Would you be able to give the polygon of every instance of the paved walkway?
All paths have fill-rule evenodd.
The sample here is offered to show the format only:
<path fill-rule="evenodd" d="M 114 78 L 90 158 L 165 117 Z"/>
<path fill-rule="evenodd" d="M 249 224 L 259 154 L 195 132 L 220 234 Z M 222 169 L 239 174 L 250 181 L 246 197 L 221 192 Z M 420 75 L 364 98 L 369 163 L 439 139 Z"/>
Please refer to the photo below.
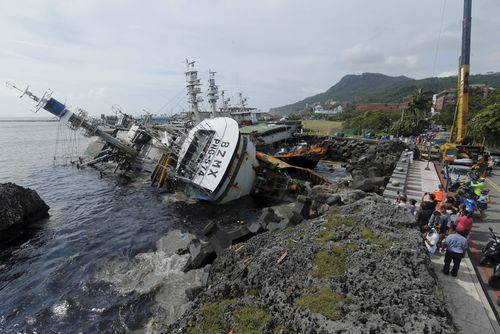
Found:
<path fill-rule="evenodd" d="M 442 288 L 445 300 L 453 317 L 456 324 L 462 333 L 473 334 L 493 334 L 500 333 L 500 328 L 492 309 L 489 304 L 486 296 L 477 277 L 473 266 L 468 256 L 463 259 L 461 263 L 459 272 L 457 277 L 448 276 L 441 273 L 444 262 L 444 254 L 431 256 L 432 264 Z"/>
<path fill-rule="evenodd" d="M 443 290 L 444 298 L 461 333 L 470 334 L 500 334 L 500 328 L 495 314 L 496 310 L 487 287 L 484 283 L 484 278 L 476 272 L 481 270 L 475 265 L 474 252 L 470 251 L 468 255 L 462 261 L 459 273 L 456 278 L 442 274 L 441 270 L 444 263 L 444 255 L 431 256 L 431 261 L 440 285 Z M 432 193 L 440 183 L 439 174 L 432 162 L 427 170 L 427 161 L 414 161 L 410 168 L 410 174 L 409 181 L 413 191 L 407 197 L 415 198 L 425 192 Z M 494 223 L 495 229 L 500 228 L 500 205 L 494 204 L 488 210 L 487 223 L 475 223 L 472 232 L 472 243 L 480 247 L 481 243 L 488 240 L 485 230 Z M 500 186 L 496 190 L 491 199 L 495 203 L 500 203 Z M 498 181 L 491 179 L 496 185 L 500 185 L 500 168 L 498 174 Z M 478 241 L 477 235 L 480 235 L 483 241 Z M 488 294 L 489 300 L 484 291 Z"/>

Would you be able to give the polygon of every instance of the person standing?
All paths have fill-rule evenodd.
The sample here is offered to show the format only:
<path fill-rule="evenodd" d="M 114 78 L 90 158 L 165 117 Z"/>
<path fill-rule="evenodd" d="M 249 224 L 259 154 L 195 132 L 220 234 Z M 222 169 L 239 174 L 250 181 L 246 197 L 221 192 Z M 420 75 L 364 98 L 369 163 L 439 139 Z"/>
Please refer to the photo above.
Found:
<path fill-rule="evenodd" d="M 435 200 L 435 198 L 434 194 L 423 193 L 420 203 L 420 207 L 416 215 L 421 231 L 423 230 L 423 226 L 427 225 L 432 214 L 435 211 L 437 203 Z M 428 195 L 429 199 L 428 200 L 424 200 L 426 195 Z"/>
<path fill-rule="evenodd" d="M 485 189 L 486 186 L 485 179 L 481 177 L 479 179 L 471 182 L 470 185 L 473 189 L 476 196 L 478 197 L 480 196 L 483 189 Z"/>
<path fill-rule="evenodd" d="M 433 192 L 435 199 L 437 203 L 437 207 L 440 208 L 446 196 L 444 189 L 444 188 L 441 184 L 437 187 L 439 188 Z"/>
<path fill-rule="evenodd" d="M 467 238 L 472 228 L 473 223 L 473 219 L 472 216 L 473 212 L 469 210 L 465 210 L 465 212 L 457 217 L 456 224 L 456 232 L 461 235 Z"/>
<path fill-rule="evenodd" d="M 461 260 L 464 255 L 468 247 L 468 242 L 466 238 L 456 232 L 453 226 L 451 228 L 451 232 L 442 242 L 443 246 L 446 250 L 444 262 L 444 266 L 442 270 L 442 274 L 449 275 L 450 273 L 450 266 L 452 260 L 453 262 L 453 266 L 451 270 L 451 276 L 456 277 L 458 273 L 460 265 Z"/>

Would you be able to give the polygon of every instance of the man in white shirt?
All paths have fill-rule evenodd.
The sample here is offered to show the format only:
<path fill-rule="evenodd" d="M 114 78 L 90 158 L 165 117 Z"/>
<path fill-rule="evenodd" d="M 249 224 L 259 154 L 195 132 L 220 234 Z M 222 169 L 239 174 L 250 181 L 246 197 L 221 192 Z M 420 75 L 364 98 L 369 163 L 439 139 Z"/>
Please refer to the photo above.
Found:
<path fill-rule="evenodd" d="M 437 249 L 437 244 L 439 240 L 439 234 L 436 230 L 435 228 L 431 228 L 425 235 L 424 238 L 424 242 L 430 254 L 435 254 Z"/>

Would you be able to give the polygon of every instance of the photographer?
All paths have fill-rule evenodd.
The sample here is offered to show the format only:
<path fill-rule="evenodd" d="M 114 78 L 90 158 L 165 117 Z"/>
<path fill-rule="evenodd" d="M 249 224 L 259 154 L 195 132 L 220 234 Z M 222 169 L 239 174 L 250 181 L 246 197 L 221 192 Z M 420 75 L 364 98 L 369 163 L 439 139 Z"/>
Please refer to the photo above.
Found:
<path fill-rule="evenodd" d="M 432 214 L 435 210 L 437 205 L 434 194 L 428 194 L 427 192 L 422 195 L 422 196 L 420 204 L 420 209 L 417 213 L 417 221 L 420 227 L 421 231 L 423 231 L 423 227 L 428 224 L 430 218 Z M 425 200 L 425 198 L 427 195 L 429 199 Z"/>

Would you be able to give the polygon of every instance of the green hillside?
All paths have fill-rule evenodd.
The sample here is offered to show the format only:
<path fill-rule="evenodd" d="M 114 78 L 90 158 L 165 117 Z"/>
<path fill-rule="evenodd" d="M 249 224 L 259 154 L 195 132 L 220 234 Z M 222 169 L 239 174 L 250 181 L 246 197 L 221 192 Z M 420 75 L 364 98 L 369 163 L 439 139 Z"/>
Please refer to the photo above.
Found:
<path fill-rule="evenodd" d="M 413 94 L 417 88 L 421 88 L 425 91 L 438 92 L 448 88 L 456 87 L 457 77 L 433 78 L 429 78 L 417 80 L 403 76 L 393 77 L 375 73 L 364 73 L 360 75 L 346 75 L 336 84 L 324 92 L 304 99 L 295 103 L 287 105 L 281 107 L 271 108 L 270 112 L 274 114 L 286 114 L 300 112 L 305 108 L 306 103 L 314 103 L 318 102 L 323 103 L 330 99 L 338 101 L 350 101 L 366 103 L 377 102 L 387 103 L 394 102 L 400 102 L 403 97 Z M 472 75 L 470 78 L 470 84 L 486 84 L 495 87 L 500 87 L 500 73 L 493 73 L 491 74 L 484 74 Z"/>

